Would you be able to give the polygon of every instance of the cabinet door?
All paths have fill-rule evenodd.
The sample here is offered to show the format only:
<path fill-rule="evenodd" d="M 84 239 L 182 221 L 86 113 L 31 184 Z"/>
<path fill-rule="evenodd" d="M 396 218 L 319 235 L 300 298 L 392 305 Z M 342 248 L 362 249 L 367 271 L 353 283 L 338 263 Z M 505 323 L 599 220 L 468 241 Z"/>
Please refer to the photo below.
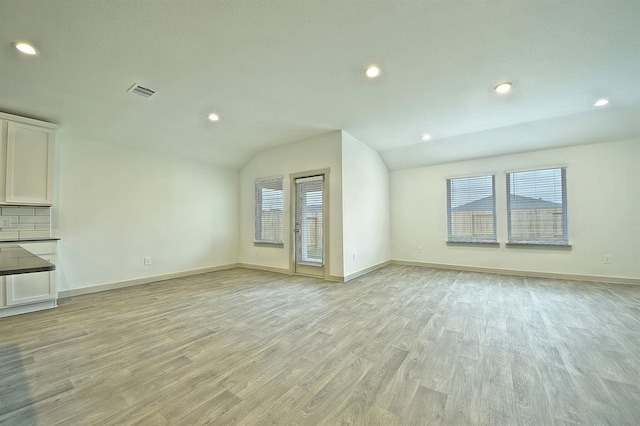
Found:
<path fill-rule="evenodd" d="M 54 130 L 22 123 L 8 122 L 7 131 L 6 187 L 5 197 L 7 203 L 46 205 L 52 205 L 53 173 L 53 156 Z"/>
<path fill-rule="evenodd" d="M 5 284 L 6 288 L 6 305 L 11 306 L 48 300 L 57 299 L 57 293 L 55 283 L 55 274 L 52 270 L 51 272 L 40 272 L 6 276 L 6 280 Z M 53 259 L 41 256 L 49 262 Z"/>

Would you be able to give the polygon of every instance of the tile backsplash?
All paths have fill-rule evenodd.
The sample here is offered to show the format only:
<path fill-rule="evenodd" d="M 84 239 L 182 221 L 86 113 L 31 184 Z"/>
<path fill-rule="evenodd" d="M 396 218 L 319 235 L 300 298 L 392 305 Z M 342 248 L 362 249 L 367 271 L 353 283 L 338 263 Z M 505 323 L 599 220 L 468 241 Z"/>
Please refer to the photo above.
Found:
<path fill-rule="evenodd" d="M 42 238 L 49 238 L 51 235 L 51 207 L 6 206 L 0 206 L 0 240 L 12 240 Z"/>

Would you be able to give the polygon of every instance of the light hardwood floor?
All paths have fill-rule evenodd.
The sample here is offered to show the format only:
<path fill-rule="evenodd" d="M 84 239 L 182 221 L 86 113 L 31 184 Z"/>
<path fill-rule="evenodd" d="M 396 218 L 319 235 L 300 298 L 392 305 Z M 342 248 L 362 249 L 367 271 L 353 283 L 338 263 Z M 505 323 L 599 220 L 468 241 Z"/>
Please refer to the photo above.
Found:
<path fill-rule="evenodd" d="M 640 287 L 479 274 L 404 266 L 389 266 L 345 284 L 326 283 L 315 279 L 236 269 L 64 299 L 58 309 L 0 319 L 0 424 L 22 425 L 231 424 L 351 424 L 374 425 L 478 424 L 501 425 L 583 424 L 640 425 Z"/>

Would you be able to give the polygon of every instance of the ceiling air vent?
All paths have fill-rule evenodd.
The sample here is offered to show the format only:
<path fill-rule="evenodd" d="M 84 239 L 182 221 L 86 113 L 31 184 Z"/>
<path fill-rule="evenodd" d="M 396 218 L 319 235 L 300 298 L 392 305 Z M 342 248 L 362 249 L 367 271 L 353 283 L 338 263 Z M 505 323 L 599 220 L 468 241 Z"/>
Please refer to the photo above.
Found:
<path fill-rule="evenodd" d="M 144 97 L 149 97 L 153 96 L 156 92 L 153 90 L 149 88 L 141 86 L 136 83 L 131 86 L 128 90 L 128 92 L 137 94 Z"/>

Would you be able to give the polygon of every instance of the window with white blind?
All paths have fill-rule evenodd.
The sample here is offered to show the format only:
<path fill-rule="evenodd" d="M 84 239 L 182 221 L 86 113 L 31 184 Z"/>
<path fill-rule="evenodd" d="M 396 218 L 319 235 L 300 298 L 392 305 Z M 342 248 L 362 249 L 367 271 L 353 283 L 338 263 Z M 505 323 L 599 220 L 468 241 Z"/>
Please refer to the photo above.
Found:
<path fill-rule="evenodd" d="M 551 168 L 507 173 L 508 243 L 568 245 L 566 188 L 566 168 Z"/>
<path fill-rule="evenodd" d="M 283 244 L 283 209 L 284 205 L 283 190 L 283 177 L 259 179 L 255 182 L 255 243 L 278 244 Z"/>
<path fill-rule="evenodd" d="M 493 243 L 497 242 L 496 231 L 495 198 L 495 180 L 493 175 L 465 177 L 447 179 L 448 242 Z"/>

